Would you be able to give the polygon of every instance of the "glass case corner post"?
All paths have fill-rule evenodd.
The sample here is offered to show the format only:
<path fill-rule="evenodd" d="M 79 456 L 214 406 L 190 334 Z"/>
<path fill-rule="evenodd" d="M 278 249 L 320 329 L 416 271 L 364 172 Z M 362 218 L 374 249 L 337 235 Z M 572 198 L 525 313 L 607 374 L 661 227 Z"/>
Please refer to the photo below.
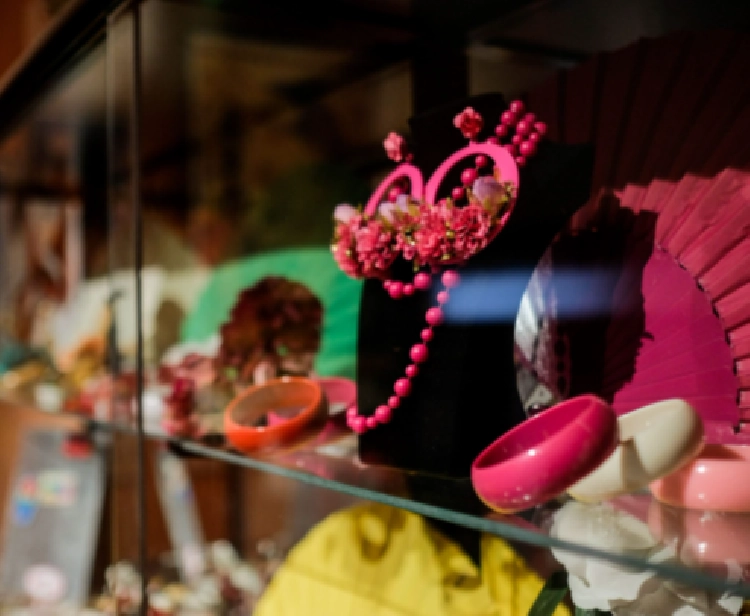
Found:
<path fill-rule="evenodd" d="M 146 459 L 146 446 L 143 415 L 144 366 L 142 287 L 143 249 L 141 142 L 142 110 L 141 2 L 132 0 L 122 4 L 109 15 L 107 23 L 107 111 L 109 175 L 108 208 L 110 216 L 109 234 L 111 240 L 123 231 L 118 226 L 118 209 L 127 206 L 132 222 L 132 241 L 129 237 L 126 263 L 118 264 L 132 270 L 134 290 L 135 360 L 135 391 L 134 406 L 136 429 L 136 444 L 138 565 L 141 575 L 141 599 L 139 613 L 145 616 L 148 612 L 147 581 L 147 557 Z M 108 366 L 114 379 L 120 376 L 125 367 L 118 346 L 116 304 L 123 299 L 115 289 L 109 299 L 113 325 L 108 334 Z M 110 248 L 110 273 L 114 273 L 122 254 L 116 254 L 111 241 Z M 121 140 L 127 144 L 124 157 Z M 127 131 L 121 130 L 123 121 L 127 126 Z M 126 96 L 121 95 L 125 83 Z"/>

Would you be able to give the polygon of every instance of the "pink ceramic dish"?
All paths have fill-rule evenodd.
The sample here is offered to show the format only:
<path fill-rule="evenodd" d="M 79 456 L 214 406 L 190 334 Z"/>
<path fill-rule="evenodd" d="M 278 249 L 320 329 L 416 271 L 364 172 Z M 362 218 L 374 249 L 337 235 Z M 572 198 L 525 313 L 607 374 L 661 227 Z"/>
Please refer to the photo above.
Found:
<path fill-rule="evenodd" d="M 596 468 L 613 452 L 618 440 L 617 421 L 614 412 L 606 402 L 592 395 L 584 395 L 565 401 L 527 420 L 499 438 L 482 452 L 472 464 L 472 482 L 479 497 L 491 508 L 502 513 L 511 513 L 527 509 L 557 496 Z"/>
<path fill-rule="evenodd" d="M 658 500 L 671 506 L 715 511 L 750 512 L 750 483 L 747 479 L 750 475 L 750 445 L 729 445 L 707 444 L 693 461 L 675 472 L 650 484 L 651 491 Z"/>

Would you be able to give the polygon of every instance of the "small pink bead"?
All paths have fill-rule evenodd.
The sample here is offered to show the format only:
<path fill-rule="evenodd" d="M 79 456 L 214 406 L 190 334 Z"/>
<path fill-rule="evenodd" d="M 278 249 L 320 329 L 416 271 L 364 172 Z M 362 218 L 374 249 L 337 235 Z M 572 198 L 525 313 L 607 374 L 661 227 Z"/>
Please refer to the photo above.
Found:
<path fill-rule="evenodd" d="M 447 288 L 453 288 L 457 286 L 460 282 L 460 275 L 454 270 L 446 270 L 443 274 L 441 280 L 442 284 Z"/>
<path fill-rule="evenodd" d="M 469 168 L 464 170 L 461 174 L 461 182 L 465 185 L 470 185 L 474 183 L 478 176 L 477 170 L 473 168 Z"/>
<path fill-rule="evenodd" d="M 359 434 L 364 433 L 367 427 L 366 422 L 366 418 L 361 416 L 356 416 L 351 422 L 350 426 L 352 430 Z"/>
<path fill-rule="evenodd" d="M 532 141 L 527 141 L 520 144 L 519 151 L 522 156 L 528 157 L 533 155 L 536 151 L 536 146 Z"/>
<path fill-rule="evenodd" d="M 414 285 L 410 283 L 407 283 L 403 285 L 403 293 L 405 296 L 409 296 L 413 295 L 415 289 Z"/>
<path fill-rule="evenodd" d="M 379 422 L 375 416 L 371 416 L 366 418 L 366 426 L 368 429 L 372 429 L 377 427 Z"/>
<path fill-rule="evenodd" d="M 404 193 L 400 187 L 395 186 L 391 188 L 390 188 L 388 192 L 388 197 L 390 202 L 395 202 L 399 196 Z"/>
<path fill-rule="evenodd" d="M 378 423 L 384 424 L 389 422 L 392 416 L 392 412 L 390 407 L 385 405 L 381 405 L 376 408 L 374 416 Z"/>
<path fill-rule="evenodd" d="M 392 283 L 392 281 L 390 280 L 385 280 L 383 283 L 383 288 L 387 291 L 388 291 Z"/>
<path fill-rule="evenodd" d="M 406 369 L 405 373 L 407 377 L 411 379 L 412 378 L 416 377 L 418 373 L 418 368 L 415 364 L 410 364 Z"/>
<path fill-rule="evenodd" d="M 440 325 L 443 321 L 444 315 L 442 310 L 438 307 L 433 307 L 428 309 L 426 313 L 426 320 L 428 324 L 432 326 L 436 326 Z"/>
<path fill-rule="evenodd" d="M 522 135 L 526 135 L 532 130 L 532 126 L 527 122 L 522 120 L 517 124 L 516 129 L 516 133 Z"/>
<path fill-rule="evenodd" d="M 400 403 L 400 398 L 397 396 L 390 396 L 388 400 L 388 406 L 389 408 L 394 409 L 398 407 Z"/>
<path fill-rule="evenodd" d="M 520 100 L 515 100 L 510 103 L 509 109 L 512 113 L 517 114 L 521 114 L 525 108 L 524 103 Z"/>
<path fill-rule="evenodd" d="M 413 283 L 414 283 L 414 287 L 420 290 L 426 290 L 430 288 L 431 284 L 431 278 L 426 272 L 420 272 L 415 275 Z"/>
<path fill-rule="evenodd" d="M 392 281 L 388 288 L 388 292 L 391 298 L 398 299 L 402 297 L 403 291 L 403 284 L 399 281 Z"/>
<path fill-rule="evenodd" d="M 499 138 L 501 138 L 507 136 L 508 132 L 508 126 L 504 124 L 500 124 L 496 126 L 495 131 L 495 135 Z"/>
<path fill-rule="evenodd" d="M 356 406 L 352 406 L 347 409 L 346 413 L 347 419 L 353 418 L 357 416 L 358 412 L 358 408 Z"/>
<path fill-rule="evenodd" d="M 521 134 L 517 134 L 513 136 L 512 140 L 512 144 L 517 146 L 518 145 L 522 142 L 523 142 L 524 138 Z"/>
<path fill-rule="evenodd" d="M 483 155 L 480 154 L 475 157 L 475 165 L 477 168 L 481 168 L 487 165 L 488 161 L 487 156 Z"/>
<path fill-rule="evenodd" d="M 499 145 L 499 140 L 497 137 L 493 136 L 490 137 L 486 139 L 486 143 L 494 145 Z"/>
<path fill-rule="evenodd" d="M 542 136 L 546 134 L 547 132 L 547 127 L 546 123 L 542 122 L 536 122 L 534 125 L 535 130 Z"/>
<path fill-rule="evenodd" d="M 411 390 L 411 383 L 408 378 L 400 378 L 395 382 L 394 387 L 395 392 L 399 397 L 403 397 L 408 396 Z"/>
<path fill-rule="evenodd" d="M 427 360 L 428 356 L 428 350 L 426 345 L 422 343 L 418 343 L 413 346 L 410 351 L 410 358 L 416 363 L 422 363 Z"/>
<path fill-rule="evenodd" d="M 449 298 L 449 295 L 447 291 L 442 291 L 437 294 L 437 302 L 442 305 L 448 302 Z"/>
<path fill-rule="evenodd" d="M 516 163 L 519 167 L 523 167 L 526 163 L 526 158 L 523 156 L 517 156 L 515 159 Z"/>
<path fill-rule="evenodd" d="M 464 188 L 460 187 L 456 187 L 452 189 L 451 196 L 454 201 L 458 201 L 459 200 L 463 197 L 464 193 Z"/>
<path fill-rule="evenodd" d="M 423 341 L 428 342 L 432 340 L 433 338 L 434 333 L 432 329 L 430 328 L 424 328 L 421 333 L 420 336 Z"/>
<path fill-rule="evenodd" d="M 528 112 L 530 113 L 526 113 L 523 117 L 523 120 L 532 125 L 535 123 L 536 119 L 536 115 L 534 113 Z"/>
<path fill-rule="evenodd" d="M 509 110 L 502 113 L 500 119 L 502 124 L 509 126 L 514 126 L 517 120 L 517 116 L 511 111 Z"/>
<path fill-rule="evenodd" d="M 528 137 L 529 141 L 534 142 L 532 143 L 537 143 L 541 140 L 541 136 L 537 133 L 536 132 L 532 132 Z"/>

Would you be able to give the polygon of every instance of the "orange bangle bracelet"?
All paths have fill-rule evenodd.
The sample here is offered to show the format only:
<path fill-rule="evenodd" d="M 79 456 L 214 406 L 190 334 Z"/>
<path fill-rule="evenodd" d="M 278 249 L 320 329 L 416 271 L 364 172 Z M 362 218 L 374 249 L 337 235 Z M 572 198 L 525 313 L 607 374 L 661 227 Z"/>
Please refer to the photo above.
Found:
<path fill-rule="evenodd" d="M 237 396 L 227 407 L 224 418 L 225 437 L 239 451 L 251 451 L 289 443 L 305 436 L 307 432 L 324 423 L 327 416 L 327 402 L 319 384 L 309 379 L 301 377 L 282 377 L 247 389 Z M 299 406 L 302 410 L 288 420 L 270 423 L 266 426 L 252 426 L 256 421 L 268 413 L 279 409 Z"/>

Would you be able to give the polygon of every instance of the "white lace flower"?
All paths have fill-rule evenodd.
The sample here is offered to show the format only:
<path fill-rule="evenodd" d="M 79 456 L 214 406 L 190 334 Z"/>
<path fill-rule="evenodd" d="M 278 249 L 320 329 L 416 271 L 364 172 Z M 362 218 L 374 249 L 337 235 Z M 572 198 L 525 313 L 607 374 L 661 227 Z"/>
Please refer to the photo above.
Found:
<path fill-rule="evenodd" d="M 635 569 L 555 548 L 552 552 L 557 560 L 564 565 L 568 572 L 572 600 L 578 608 L 612 611 L 619 616 L 635 614 L 642 616 L 689 616 L 707 614 L 726 616 L 739 613 L 743 599 L 727 594 L 719 594 L 687 587 L 657 578 L 655 572 Z M 644 561 L 660 563 L 678 559 L 674 544 L 664 545 L 656 540 L 645 523 L 607 503 L 592 505 L 569 501 L 555 514 L 549 535 L 563 540 L 609 552 L 632 556 Z"/>

